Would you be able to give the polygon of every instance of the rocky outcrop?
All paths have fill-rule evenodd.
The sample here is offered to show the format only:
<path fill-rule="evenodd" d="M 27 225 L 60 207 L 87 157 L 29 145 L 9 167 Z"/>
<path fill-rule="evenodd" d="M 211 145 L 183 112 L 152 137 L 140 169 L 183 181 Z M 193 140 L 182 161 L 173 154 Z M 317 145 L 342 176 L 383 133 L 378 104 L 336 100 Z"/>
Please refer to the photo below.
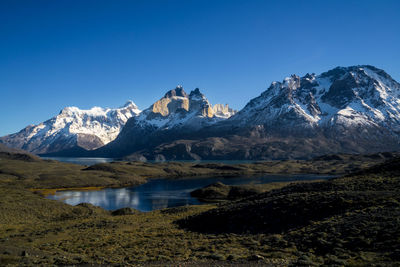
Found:
<path fill-rule="evenodd" d="M 235 200 L 244 198 L 258 194 L 262 193 L 263 190 L 254 186 L 249 185 L 235 186 L 226 185 L 220 182 L 216 182 L 218 183 L 211 184 L 205 187 L 195 190 L 191 192 L 191 196 L 195 197 L 203 201 L 208 202 L 212 202 L 226 200 Z"/>
<path fill-rule="evenodd" d="M 212 109 L 213 112 L 216 117 L 228 118 L 232 116 L 236 113 L 236 110 L 234 110 L 228 106 L 228 104 L 223 105 L 221 104 L 215 104 Z"/>

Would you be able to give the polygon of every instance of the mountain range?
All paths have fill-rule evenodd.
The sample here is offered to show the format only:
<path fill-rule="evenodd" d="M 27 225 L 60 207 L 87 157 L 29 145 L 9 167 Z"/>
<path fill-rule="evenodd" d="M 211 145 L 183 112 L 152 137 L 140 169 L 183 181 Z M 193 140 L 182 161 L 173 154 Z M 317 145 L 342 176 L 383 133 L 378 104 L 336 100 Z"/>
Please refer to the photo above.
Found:
<path fill-rule="evenodd" d="M 57 116 L 36 126 L 29 126 L 17 133 L 0 138 L 0 142 L 10 147 L 21 148 L 37 154 L 79 156 L 126 157 L 132 159 L 168 160 L 173 159 L 257 159 L 308 158 L 324 154 L 337 153 L 367 153 L 400 150 L 400 85 L 384 71 L 368 64 L 363 66 L 338 67 L 318 75 L 314 74 L 307 74 L 302 77 L 292 75 L 281 82 L 274 82 L 259 96 L 249 101 L 245 107 L 238 112 L 220 104 L 212 106 L 198 88 L 187 94 L 181 86 L 167 92 L 163 97 L 148 108 L 141 112 L 132 102 L 120 109 L 106 109 L 94 108 L 88 111 L 83 111 L 76 108 L 66 108 Z"/>

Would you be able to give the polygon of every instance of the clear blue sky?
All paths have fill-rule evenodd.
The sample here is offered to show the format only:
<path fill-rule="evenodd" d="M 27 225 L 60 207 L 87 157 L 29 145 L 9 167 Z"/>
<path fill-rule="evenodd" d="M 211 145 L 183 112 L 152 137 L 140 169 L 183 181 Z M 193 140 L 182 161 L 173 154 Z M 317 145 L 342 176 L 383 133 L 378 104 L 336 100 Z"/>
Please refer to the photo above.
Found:
<path fill-rule="evenodd" d="M 0 6 L 0 136 L 18 131 L 29 124 L 35 124 L 50 118 L 58 113 L 63 107 L 72 105 L 87 109 L 93 106 L 116 107 L 124 104 L 130 98 L 142 109 L 146 108 L 179 83 L 188 91 L 198 86 L 212 103 L 228 103 L 236 109 L 242 108 L 248 100 L 259 95 L 273 81 L 280 80 L 293 73 L 303 75 L 308 72 L 320 73 L 336 66 L 370 64 L 386 70 L 396 80 L 400 81 L 400 1 L 370 1 L 366 0 L 354 1 L 276 1 L 192 0 L 94 1 L 33 0 L 29 1 L 2 0 Z"/>

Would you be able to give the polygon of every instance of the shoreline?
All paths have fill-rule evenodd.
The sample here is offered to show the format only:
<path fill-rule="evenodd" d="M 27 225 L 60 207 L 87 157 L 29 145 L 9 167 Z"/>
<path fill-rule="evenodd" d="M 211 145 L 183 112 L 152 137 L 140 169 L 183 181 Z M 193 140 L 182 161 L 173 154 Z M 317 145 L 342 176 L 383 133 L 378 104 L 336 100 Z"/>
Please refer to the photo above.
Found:
<path fill-rule="evenodd" d="M 323 173 L 256 173 L 248 175 L 244 174 L 212 174 L 207 175 L 192 175 L 188 176 L 184 175 L 184 177 L 180 176 L 160 177 L 145 177 L 146 180 L 142 183 L 138 184 L 134 184 L 102 186 L 95 186 L 73 187 L 47 188 L 28 188 L 29 191 L 36 193 L 46 198 L 46 197 L 50 195 L 55 195 L 59 191 L 99 191 L 105 189 L 116 189 L 133 187 L 138 186 L 145 184 L 149 182 L 149 180 L 154 180 L 158 179 L 162 180 L 166 179 L 175 180 L 185 180 L 207 178 L 238 178 L 250 179 L 259 177 L 263 175 L 286 176 L 286 175 L 295 176 L 299 175 L 316 176 L 322 176 L 321 179 L 309 179 L 289 181 L 282 181 L 278 183 L 282 183 L 301 182 L 301 181 L 308 182 L 324 180 L 328 180 L 340 176 L 331 175 Z M 322 177 L 328 177 L 325 179 Z M 275 183 L 274 181 L 269 183 Z"/>
<path fill-rule="evenodd" d="M 83 191 L 96 191 L 104 189 L 110 187 L 98 186 L 99 187 L 94 186 L 91 186 L 87 187 L 81 187 L 61 188 L 33 188 L 27 189 L 32 192 L 40 195 L 44 197 L 46 197 L 50 195 L 54 195 L 59 191 L 78 191 L 76 190 Z"/>
<path fill-rule="evenodd" d="M 0 163 L 0 174 L 4 177 L 3 184 L 21 186 L 30 191 L 45 196 L 53 194 L 58 191 L 79 190 L 79 191 L 98 190 L 106 188 L 120 188 L 138 186 L 147 182 L 151 179 L 194 179 L 214 177 L 234 177 L 253 178 L 259 176 L 282 176 L 307 175 L 326 176 L 330 178 L 338 177 L 384 161 L 382 155 L 378 154 L 374 156 L 366 155 L 341 155 L 334 157 L 324 157 L 312 160 L 299 160 L 259 161 L 252 163 L 233 163 L 235 164 L 184 162 L 175 161 L 160 163 L 155 163 L 131 161 L 123 161 L 108 163 L 100 163 L 89 166 L 84 166 L 72 163 L 66 163 L 53 160 L 43 160 L 39 159 L 31 160 L 17 159 L 11 155 L 2 155 Z"/>

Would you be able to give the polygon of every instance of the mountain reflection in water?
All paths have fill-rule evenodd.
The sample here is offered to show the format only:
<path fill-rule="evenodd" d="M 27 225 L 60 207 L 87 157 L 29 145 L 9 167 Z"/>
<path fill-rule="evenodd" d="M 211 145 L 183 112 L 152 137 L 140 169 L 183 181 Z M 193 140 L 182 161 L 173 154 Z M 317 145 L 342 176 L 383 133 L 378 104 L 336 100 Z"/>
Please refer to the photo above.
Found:
<path fill-rule="evenodd" d="M 189 205 L 197 205 L 202 203 L 197 199 L 190 196 L 190 192 L 194 190 L 217 182 L 221 182 L 228 185 L 236 185 L 252 183 L 257 184 L 261 184 L 274 182 L 291 181 L 307 180 L 326 179 L 331 177 L 329 176 L 303 175 L 264 175 L 266 176 L 247 178 L 249 177 L 228 178 L 218 177 L 181 179 L 177 180 L 169 179 L 157 179 L 151 180 L 147 183 L 136 187 L 122 188 L 115 189 L 111 188 L 94 191 L 59 191 L 54 195 L 47 196 L 48 198 L 62 201 L 73 206 L 82 203 L 90 203 L 108 210 L 113 210 L 125 207 L 130 207 L 142 211 L 148 211 L 170 207 Z"/>

